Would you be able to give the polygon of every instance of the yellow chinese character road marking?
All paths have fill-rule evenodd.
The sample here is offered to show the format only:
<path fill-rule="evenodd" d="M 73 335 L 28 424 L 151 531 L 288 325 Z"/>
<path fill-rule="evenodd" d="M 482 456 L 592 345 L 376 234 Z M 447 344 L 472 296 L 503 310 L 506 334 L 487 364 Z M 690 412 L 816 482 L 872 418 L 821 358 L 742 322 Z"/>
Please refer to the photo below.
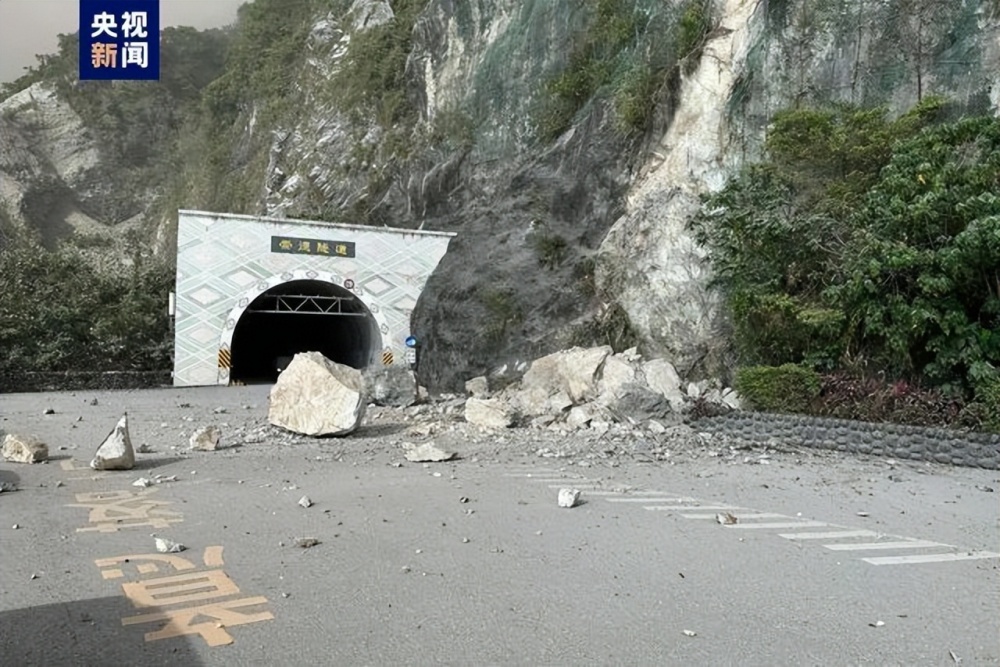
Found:
<path fill-rule="evenodd" d="M 91 54 L 92 66 L 95 68 L 112 68 L 116 67 L 117 61 L 117 44 L 92 43 Z"/>
<path fill-rule="evenodd" d="M 279 247 L 285 250 L 290 250 L 293 248 L 293 244 L 291 240 L 287 239 L 283 239 L 278 243 Z"/>
<path fill-rule="evenodd" d="M 324 242 L 317 242 L 316 251 L 320 254 L 329 254 L 330 251 L 329 244 Z"/>
<path fill-rule="evenodd" d="M 234 640 L 224 628 L 250 623 L 274 619 L 273 613 L 269 612 L 246 613 L 235 611 L 235 609 L 248 606 L 264 604 L 268 602 L 265 597 L 260 596 L 158 613 L 146 614 L 123 618 L 121 622 L 123 626 L 162 621 L 168 621 L 160 630 L 145 633 L 146 642 L 194 634 L 201 635 L 209 646 L 232 644 Z M 198 617 L 208 617 L 209 621 L 191 624 Z"/>
<path fill-rule="evenodd" d="M 310 241 L 304 240 L 300 240 L 298 247 L 299 251 L 309 253 L 311 250 L 311 245 Z"/>
<path fill-rule="evenodd" d="M 346 245 L 342 244 L 337 244 L 335 247 L 336 254 L 346 256 L 348 253 Z"/>
<path fill-rule="evenodd" d="M 168 564 L 177 572 L 194 569 L 195 565 L 188 560 L 175 555 L 153 554 L 133 554 L 129 555 L 95 560 L 97 567 L 102 569 L 102 575 L 104 579 L 115 579 L 125 577 L 122 569 L 116 566 L 127 564 L 134 565 L 140 574 L 159 572 L 158 563 Z M 223 546 L 210 546 L 205 548 L 202 559 L 205 567 L 220 567 L 224 565 L 222 554 L 223 554 Z"/>
<path fill-rule="evenodd" d="M 116 532 L 122 528 L 148 526 L 156 528 L 167 528 L 170 524 L 182 521 L 182 514 L 159 508 L 172 503 L 145 498 L 158 489 L 148 489 L 140 492 L 120 491 L 116 492 L 76 494 L 77 503 L 67 505 L 71 507 L 82 507 L 90 510 L 88 521 L 98 526 L 77 529 L 77 532 Z"/>
<path fill-rule="evenodd" d="M 239 594 L 240 590 L 227 574 L 220 569 L 201 572 L 193 572 L 136 582 L 123 583 L 122 587 L 126 596 L 137 608 L 179 604 L 230 596 Z"/>

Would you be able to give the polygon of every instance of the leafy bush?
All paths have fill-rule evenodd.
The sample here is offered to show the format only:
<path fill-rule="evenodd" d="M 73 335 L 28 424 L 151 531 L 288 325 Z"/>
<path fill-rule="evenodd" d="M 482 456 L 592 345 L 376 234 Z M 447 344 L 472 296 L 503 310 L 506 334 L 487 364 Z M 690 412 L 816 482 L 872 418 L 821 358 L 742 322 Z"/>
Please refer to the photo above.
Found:
<path fill-rule="evenodd" d="M 815 399 L 819 396 L 821 385 L 820 375 L 811 369 L 795 364 L 784 364 L 778 367 L 764 366 L 743 367 L 737 371 L 736 388 L 744 400 L 754 409 L 783 413 L 800 413 L 807 412 Z"/>
<path fill-rule="evenodd" d="M 709 249 L 714 285 L 723 291 L 733 321 L 736 346 L 743 364 L 803 363 L 813 368 L 831 370 L 857 366 L 872 376 L 881 370 L 888 378 L 930 383 L 947 395 L 970 392 L 983 365 L 1000 365 L 1000 195 L 1000 118 L 984 117 L 937 125 L 944 102 L 930 97 L 899 118 L 889 121 L 884 110 L 840 106 L 827 110 L 800 109 L 778 113 L 767 138 L 767 160 L 748 167 L 721 191 L 709 197 L 691 224 L 696 240 Z"/>
<path fill-rule="evenodd" d="M 960 419 L 963 424 L 984 431 L 1000 434 L 1000 374 L 994 369 L 990 369 L 991 371 L 989 375 L 980 379 L 976 386 L 973 401 L 968 404 L 960 415 Z"/>

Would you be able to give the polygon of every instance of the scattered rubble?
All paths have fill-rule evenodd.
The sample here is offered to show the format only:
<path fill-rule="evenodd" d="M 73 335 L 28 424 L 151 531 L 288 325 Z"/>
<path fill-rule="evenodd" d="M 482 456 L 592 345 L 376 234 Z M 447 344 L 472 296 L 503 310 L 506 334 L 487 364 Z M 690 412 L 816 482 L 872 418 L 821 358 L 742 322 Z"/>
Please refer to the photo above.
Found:
<path fill-rule="evenodd" d="M 313 547 L 322 543 L 316 538 L 301 538 L 296 541 L 296 546 L 305 549 Z"/>
<path fill-rule="evenodd" d="M 738 518 L 729 512 L 716 514 L 716 520 L 718 524 L 725 525 L 733 525 L 738 523 Z"/>
<path fill-rule="evenodd" d="M 189 446 L 191 450 L 210 451 L 220 450 L 221 432 L 219 428 L 213 425 L 198 428 L 189 439 Z"/>
<path fill-rule="evenodd" d="M 90 463 L 90 467 L 96 470 L 129 470 L 133 468 L 135 463 L 135 456 L 128 432 L 128 418 L 126 412 L 98 449 L 93 459 Z"/>
<path fill-rule="evenodd" d="M 0 493 L 7 492 L 13 492 L 18 490 L 16 485 L 10 482 L 2 481 L 0 484 Z"/>
<path fill-rule="evenodd" d="M 314 504 L 309 497 L 304 495 L 299 500 L 297 504 L 304 508 L 309 508 Z"/>
<path fill-rule="evenodd" d="M 558 507 L 571 508 L 578 504 L 581 492 L 576 489 L 564 488 L 559 490 L 558 495 Z"/>
<path fill-rule="evenodd" d="M 313 436 L 332 435 L 346 435 L 357 429 L 364 415 L 366 406 L 364 379 L 359 370 L 331 361 L 318 352 L 298 353 L 281 374 L 270 393 L 269 423 L 297 433 Z"/>
<path fill-rule="evenodd" d="M 48 457 L 48 446 L 37 438 L 30 436 L 7 434 L 4 438 L 2 448 L 2 457 L 9 462 L 31 464 L 46 461 Z"/>
<path fill-rule="evenodd" d="M 134 486 L 145 488 L 158 484 L 177 481 L 177 476 L 175 475 L 165 476 L 157 474 L 152 478 L 140 477 L 131 484 Z"/>

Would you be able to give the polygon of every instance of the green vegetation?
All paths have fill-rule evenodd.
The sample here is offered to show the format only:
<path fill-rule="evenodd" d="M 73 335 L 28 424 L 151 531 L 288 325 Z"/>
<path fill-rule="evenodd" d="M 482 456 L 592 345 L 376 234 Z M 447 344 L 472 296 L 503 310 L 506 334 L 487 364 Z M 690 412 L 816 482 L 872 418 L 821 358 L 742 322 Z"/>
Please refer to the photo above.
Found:
<path fill-rule="evenodd" d="M 626 134 L 644 131 L 663 92 L 676 85 L 681 69 L 697 63 L 703 41 L 711 26 L 710 0 L 688 0 L 672 11 L 663 11 L 658 6 L 643 10 L 630 0 L 589 0 L 590 21 L 575 42 L 565 68 L 547 83 L 547 99 L 538 118 L 539 136 L 546 141 L 554 140 L 571 125 L 578 112 L 596 97 L 606 97 L 612 101 L 619 129 Z"/>
<path fill-rule="evenodd" d="M 416 20 L 427 4 L 427 0 L 395 0 L 390 2 L 393 12 L 393 20 L 369 28 L 353 36 L 331 90 L 335 91 L 337 104 L 343 111 L 375 118 L 381 127 L 391 130 L 399 123 L 412 120 L 416 112 L 406 93 L 404 76 L 407 58 L 412 50 L 412 35 Z"/>
<path fill-rule="evenodd" d="M 724 292 L 735 330 L 734 338 L 742 364 L 780 366 L 790 363 L 825 371 L 843 370 L 861 378 L 877 375 L 938 388 L 946 396 L 970 399 L 979 387 L 994 385 L 1000 360 L 1000 172 L 1000 119 L 985 116 L 941 123 L 948 106 L 941 99 L 928 98 L 898 119 L 889 119 L 885 110 L 844 107 L 784 111 L 775 117 L 766 143 L 767 159 L 749 167 L 720 192 L 707 198 L 702 212 L 691 224 L 699 242 L 709 248 L 715 283 Z"/>
<path fill-rule="evenodd" d="M 738 370 L 735 385 L 741 396 L 752 408 L 761 410 L 788 413 L 802 413 L 808 411 L 813 401 L 819 396 L 821 384 L 820 375 L 814 370 L 795 364 L 784 364 L 778 367 L 762 366 L 745 367 Z"/>
<path fill-rule="evenodd" d="M 533 245 L 539 261 L 542 266 L 551 270 L 559 266 L 565 258 L 568 246 L 567 240 L 558 235 L 549 233 L 540 233 L 533 233 Z"/>
<path fill-rule="evenodd" d="M 4 352 L 0 361 L 0 374 L 9 375 L 29 371 L 106 370 L 160 370 L 170 367 L 171 340 L 166 306 L 168 293 L 173 283 L 174 273 L 168 266 L 149 260 L 132 268 L 95 268 L 77 251 L 66 247 L 56 252 L 17 247 L 0 253 L 0 347 Z"/>

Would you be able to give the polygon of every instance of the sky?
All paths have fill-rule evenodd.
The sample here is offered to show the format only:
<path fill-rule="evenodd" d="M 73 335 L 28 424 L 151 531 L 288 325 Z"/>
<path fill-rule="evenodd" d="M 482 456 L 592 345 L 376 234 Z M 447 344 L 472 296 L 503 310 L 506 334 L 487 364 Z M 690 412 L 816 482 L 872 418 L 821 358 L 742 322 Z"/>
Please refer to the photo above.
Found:
<path fill-rule="evenodd" d="M 22 74 L 25 67 L 36 65 L 35 55 L 53 53 L 57 47 L 57 35 L 61 33 L 72 33 L 78 31 L 78 0 L 0 0 L 0 83 L 12 81 Z M 248 0 L 160 0 L 161 27 L 184 25 L 205 28 L 227 25 L 235 20 L 237 8 Z"/>

